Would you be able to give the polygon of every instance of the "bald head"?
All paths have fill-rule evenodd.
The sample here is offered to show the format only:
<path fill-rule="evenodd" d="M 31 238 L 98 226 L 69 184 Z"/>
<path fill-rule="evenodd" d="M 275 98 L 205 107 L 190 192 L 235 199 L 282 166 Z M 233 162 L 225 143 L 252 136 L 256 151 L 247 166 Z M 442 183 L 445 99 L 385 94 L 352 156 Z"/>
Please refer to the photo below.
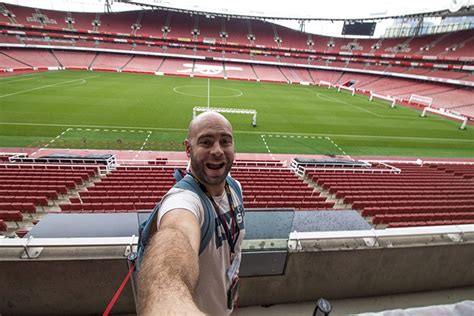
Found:
<path fill-rule="evenodd" d="M 217 112 L 212 111 L 208 111 L 199 115 L 192 120 L 189 125 L 187 138 L 190 142 L 199 132 L 199 131 L 207 127 L 213 128 L 212 127 L 228 129 L 229 132 L 232 133 L 232 126 L 230 122 L 221 114 Z"/>
<path fill-rule="evenodd" d="M 209 111 L 201 114 L 192 120 L 189 126 L 188 135 L 184 143 L 186 148 L 187 155 L 190 159 L 190 169 L 194 176 L 202 182 L 213 196 L 217 196 L 223 192 L 226 178 L 232 166 L 235 156 L 232 127 L 229 121 L 222 115 L 216 112 Z"/>

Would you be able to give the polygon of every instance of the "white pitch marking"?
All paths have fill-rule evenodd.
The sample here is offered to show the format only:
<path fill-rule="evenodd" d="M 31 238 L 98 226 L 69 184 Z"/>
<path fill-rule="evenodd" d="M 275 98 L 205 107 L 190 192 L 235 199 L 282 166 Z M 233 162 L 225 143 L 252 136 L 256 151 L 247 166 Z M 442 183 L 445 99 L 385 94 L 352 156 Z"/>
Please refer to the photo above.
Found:
<path fill-rule="evenodd" d="M 265 139 L 265 135 L 261 135 L 262 141 L 263 141 L 266 148 L 272 159 L 272 160 L 276 160 L 275 159 L 272 153 L 271 152 L 269 147 Z M 278 135 L 277 136 L 278 138 Z"/>
<path fill-rule="evenodd" d="M 133 159 L 134 160 L 136 160 L 138 156 L 146 145 L 152 133 L 152 131 L 148 131 L 147 130 L 148 134 L 144 142 L 139 150 Z"/>
<path fill-rule="evenodd" d="M 78 81 L 82 81 L 85 79 L 91 79 L 96 77 L 100 77 L 100 75 L 96 75 L 98 76 L 93 76 L 84 78 L 71 80 L 43 86 L 38 87 L 30 89 L 20 91 L 8 94 L 0 95 L 0 98 L 2 98 L 20 94 L 38 90 L 48 88 L 53 87 L 64 84 Z"/>
<path fill-rule="evenodd" d="M 43 148 L 40 148 L 36 151 L 30 154 L 30 156 L 34 156 L 37 152 L 41 151 L 47 148 L 57 140 L 55 139 L 58 139 L 64 135 L 67 132 L 73 129 L 69 128 L 59 134 L 52 139 L 46 144 L 45 144 Z"/>
<path fill-rule="evenodd" d="M 473 139 L 440 138 L 436 137 L 424 137 L 402 136 L 380 135 L 371 135 L 349 134 L 314 134 L 308 133 L 305 135 L 323 137 L 332 136 L 330 137 L 349 138 L 374 139 L 386 139 L 409 140 L 438 141 L 469 143 L 474 143 Z M 187 132 L 187 129 L 181 128 L 160 128 L 128 126 L 107 126 L 85 125 L 48 124 L 17 122 L 0 122 L 0 125 L 29 126 L 38 126 L 61 127 L 90 127 L 94 128 L 98 127 L 102 128 L 133 128 L 138 129 L 142 128 L 159 131 L 174 131 Z M 270 131 L 238 131 L 234 130 L 234 134 L 256 134 L 261 135 L 261 132 L 270 133 L 274 133 Z M 280 131 L 281 134 L 294 135 L 300 135 L 302 134 Z M 272 137 L 269 133 L 268 137 Z M 117 132 L 117 129 L 112 130 Z"/>

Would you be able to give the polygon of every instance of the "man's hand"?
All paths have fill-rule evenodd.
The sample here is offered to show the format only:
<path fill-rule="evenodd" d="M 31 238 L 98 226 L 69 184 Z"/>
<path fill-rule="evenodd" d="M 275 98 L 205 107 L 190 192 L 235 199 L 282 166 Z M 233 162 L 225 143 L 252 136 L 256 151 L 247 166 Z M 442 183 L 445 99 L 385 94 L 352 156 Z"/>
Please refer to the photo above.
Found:
<path fill-rule="evenodd" d="M 151 239 L 147 247 L 138 278 L 138 315 L 204 315 L 193 302 L 193 296 L 199 275 L 199 263 L 198 259 L 200 242 L 200 225 L 195 215 L 186 209 L 175 209 L 165 214 L 161 220 L 159 230 Z"/>

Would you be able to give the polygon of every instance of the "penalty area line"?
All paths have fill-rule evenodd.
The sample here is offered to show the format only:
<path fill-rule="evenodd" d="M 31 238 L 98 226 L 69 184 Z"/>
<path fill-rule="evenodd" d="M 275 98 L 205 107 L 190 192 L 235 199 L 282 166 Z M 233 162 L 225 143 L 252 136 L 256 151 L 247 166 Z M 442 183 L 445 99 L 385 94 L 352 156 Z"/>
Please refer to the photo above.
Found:
<path fill-rule="evenodd" d="M 56 141 L 60 139 L 66 133 L 74 129 L 71 128 L 68 128 L 61 133 L 53 138 L 46 144 L 42 147 L 30 154 L 30 156 L 32 156 L 39 152 L 44 150 L 46 149 Z"/>
<path fill-rule="evenodd" d="M 275 159 L 272 153 L 271 152 L 269 147 L 265 139 L 265 135 L 263 134 L 261 134 L 261 137 L 264 144 L 272 160 L 276 160 Z"/>
<path fill-rule="evenodd" d="M 135 161 L 139 155 L 141 153 L 148 142 L 150 137 L 152 133 L 152 131 L 147 131 L 148 134 L 144 142 L 139 150 L 133 159 L 133 161 Z"/>

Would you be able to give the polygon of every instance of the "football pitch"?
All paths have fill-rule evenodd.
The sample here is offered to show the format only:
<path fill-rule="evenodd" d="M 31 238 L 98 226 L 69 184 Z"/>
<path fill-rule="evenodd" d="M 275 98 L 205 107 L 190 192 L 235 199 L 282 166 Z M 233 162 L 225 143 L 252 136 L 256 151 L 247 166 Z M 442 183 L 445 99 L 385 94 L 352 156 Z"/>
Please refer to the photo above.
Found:
<path fill-rule="evenodd" d="M 369 102 L 366 96 L 352 96 L 347 92 L 339 92 L 322 87 L 227 80 L 84 71 L 54 71 L 4 77 L 0 77 L 0 147 L 14 147 L 99 149 L 159 151 L 182 151 L 187 127 L 192 115 L 192 107 L 219 107 L 257 110 L 257 127 L 252 127 L 252 115 L 234 114 L 225 114 L 233 124 L 237 152 L 248 153 L 277 153 L 356 156 L 360 155 L 474 158 L 474 129 L 471 125 L 465 130 L 459 130 L 460 123 L 431 115 L 426 118 L 419 118 L 419 111 L 399 106 L 393 109 L 384 101 Z"/>

